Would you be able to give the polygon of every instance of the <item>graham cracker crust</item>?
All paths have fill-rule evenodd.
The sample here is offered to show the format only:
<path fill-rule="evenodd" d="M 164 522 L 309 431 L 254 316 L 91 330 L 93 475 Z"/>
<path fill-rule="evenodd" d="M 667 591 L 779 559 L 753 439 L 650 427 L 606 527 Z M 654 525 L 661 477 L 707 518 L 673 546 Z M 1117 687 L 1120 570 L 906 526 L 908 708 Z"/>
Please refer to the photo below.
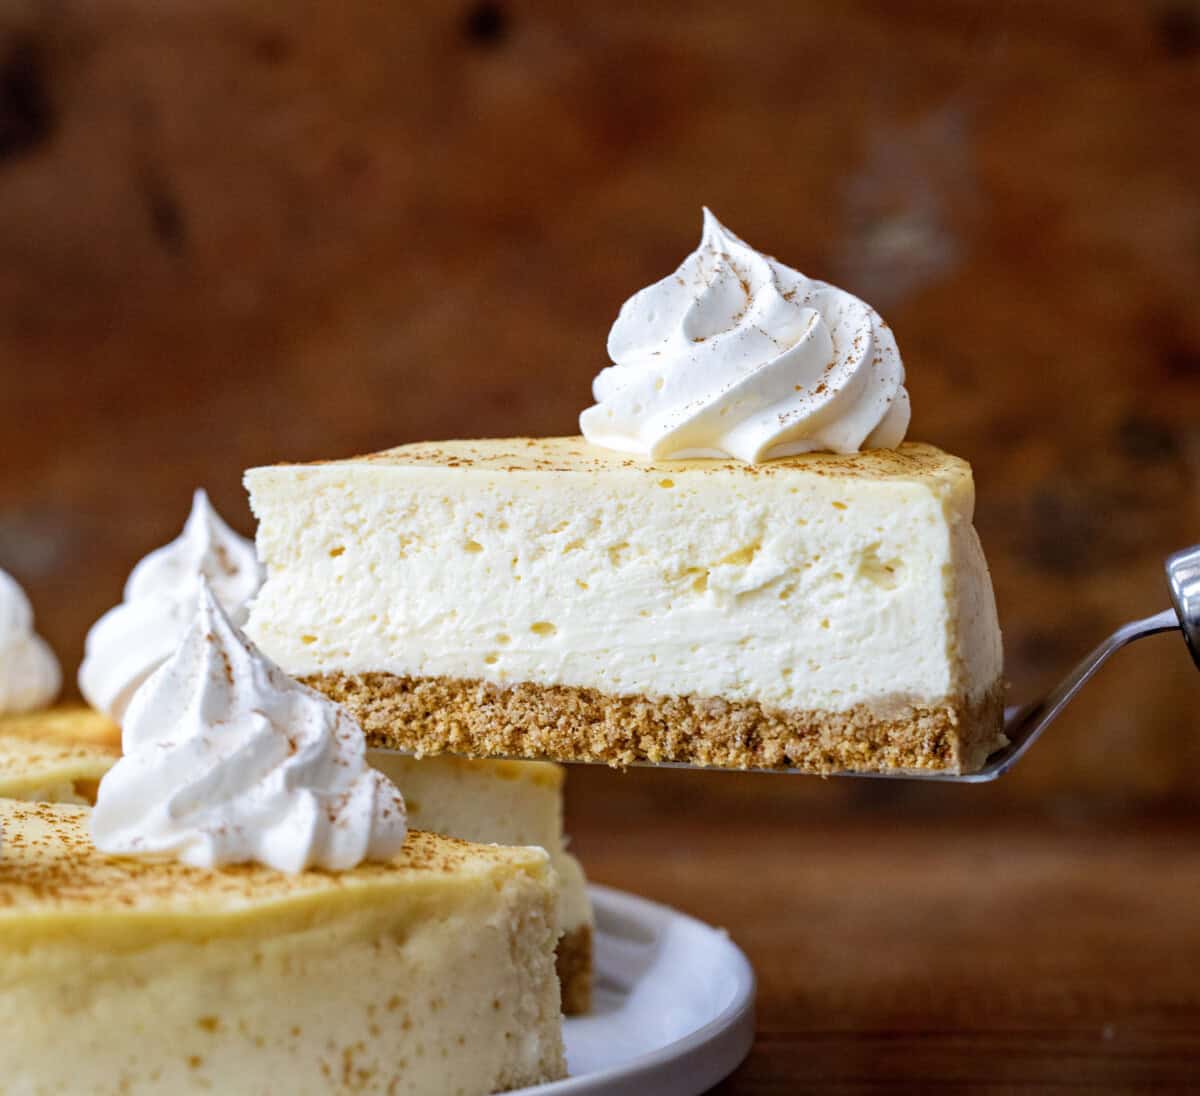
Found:
<path fill-rule="evenodd" d="M 369 746 L 427 754 L 452 753 L 483 757 L 543 758 L 564 762 L 602 762 L 618 768 L 641 762 L 674 762 L 725 768 L 790 768 L 820 775 L 841 771 L 936 770 L 958 773 L 975 771 L 1005 740 L 1002 728 L 1003 690 L 1001 681 L 975 702 L 952 698 L 931 705 L 898 698 L 880 705 L 861 705 L 842 712 L 767 709 L 757 703 L 690 696 L 660 697 L 610 695 L 594 689 L 520 682 L 505 687 L 482 681 L 435 677 L 415 678 L 375 672 L 362 674 L 337 673 L 308 676 L 301 680 L 347 707 L 363 726 Z"/>
<path fill-rule="evenodd" d="M 567 1015 L 581 1015 L 590 1011 L 591 1001 L 593 959 L 592 954 L 592 930 L 590 925 L 584 924 L 564 933 L 557 942 L 556 965 L 561 988 L 563 1013 Z"/>

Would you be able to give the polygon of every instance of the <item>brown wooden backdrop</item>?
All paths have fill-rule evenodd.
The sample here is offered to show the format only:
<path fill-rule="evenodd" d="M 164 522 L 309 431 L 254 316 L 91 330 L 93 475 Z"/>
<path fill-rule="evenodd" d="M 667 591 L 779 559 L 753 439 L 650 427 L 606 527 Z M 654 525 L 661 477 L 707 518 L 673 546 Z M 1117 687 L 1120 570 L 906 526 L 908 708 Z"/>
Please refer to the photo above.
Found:
<path fill-rule="evenodd" d="M 239 474 L 255 462 L 337 456 L 421 438 L 572 431 L 620 301 L 670 269 L 695 245 L 703 202 L 749 241 L 877 303 L 899 334 L 915 410 L 913 433 L 970 458 L 978 473 L 978 522 L 996 582 L 1015 698 L 1041 690 L 1116 623 L 1163 607 L 1162 556 L 1200 537 L 1200 7 L 1190 0 L 1017 2 L 935 0 L 753 3 L 335 3 L 330 0 L 2 1 L 0 15 L 0 561 L 29 587 L 44 631 L 72 668 L 89 622 L 117 598 L 129 565 L 179 528 L 193 487 L 203 483 L 235 526 L 251 531 Z M 810 852 L 816 817 L 877 819 L 889 826 L 935 817 L 952 829 L 987 815 L 1032 825 L 1191 812 L 1200 762 L 1200 680 L 1175 638 L 1161 637 L 1121 655 L 1012 777 L 993 788 L 967 791 L 708 775 L 575 773 L 574 817 L 581 849 L 602 876 L 702 906 L 705 895 L 620 858 L 606 838 L 615 819 L 697 819 L 758 819 L 778 850 L 798 835 Z"/>

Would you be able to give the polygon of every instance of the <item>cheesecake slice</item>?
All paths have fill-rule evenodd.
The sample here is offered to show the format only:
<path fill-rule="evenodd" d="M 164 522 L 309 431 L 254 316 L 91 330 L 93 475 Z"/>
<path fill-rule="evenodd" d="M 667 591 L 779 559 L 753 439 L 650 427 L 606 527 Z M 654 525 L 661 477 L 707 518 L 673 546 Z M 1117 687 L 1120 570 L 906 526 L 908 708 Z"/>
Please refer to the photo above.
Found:
<path fill-rule="evenodd" d="M 0 716 L 0 798 L 83 804 L 94 804 L 99 781 L 120 756 L 119 730 L 107 717 L 81 706 L 66 706 L 25 714 Z"/>
<path fill-rule="evenodd" d="M 913 443 L 849 454 L 807 453 L 751 464 L 728 458 L 649 460 L 568 438 L 466 441 L 411 445 L 356 459 L 253 469 L 246 475 L 268 577 L 251 610 L 247 632 L 281 666 L 350 708 L 373 744 L 415 751 L 627 764 L 646 761 L 733 767 L 791 767 L 819 774 L 847 770 L 973 770 L 1003 742 L 1000 636 L 988 570 L 972 522 L 975 490 L 968 464 L 931 446 Z"/>
<path fill-rule="evenodd" d="M 545 847 L 559 880 L 559 921 L 561 933 L 556 954 L 564 1014 L 586 1014 L 591 1004 L 593 916 L 584 873 L 578 860 L 567 852 L 563 832 L 563 789 L 566 770 L 552 763 L 496 760 L 473 760 L 447 755 L 418 758 L 372 749 L 367 754 L 367 762 L 384 773 L 404 794 L 409 822 L 417 828 L 476 842 Z"/>
<path fill-rule="evenodd" d="M 554 961 L 556 893 L 547 854 L 538 849 L 479 846 L 414 830 L 397 858 L 339 874 L 313 870 L 292 876 L 256 865 L 208 871 L 170 861 L 115 858 L 97 852 L 90 841 L 88 808 L 0 801 L 0 1031 L 0 1073 L 5 1091 L 37 1093 L 278 1093 L 391 1092 L 422 1096 L 481 1096 L 563 1077 L 564 1065 Z"/>

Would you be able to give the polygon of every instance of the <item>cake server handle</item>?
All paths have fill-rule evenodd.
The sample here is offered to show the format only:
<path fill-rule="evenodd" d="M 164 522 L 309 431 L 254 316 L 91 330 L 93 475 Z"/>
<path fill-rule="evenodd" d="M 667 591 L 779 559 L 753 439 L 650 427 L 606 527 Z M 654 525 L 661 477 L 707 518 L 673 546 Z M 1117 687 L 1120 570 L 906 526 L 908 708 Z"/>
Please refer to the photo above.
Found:
<path fill-rule="evenodd" d="M 965 782 L 985 782 L 997 778 L 1011 768 L 1086 683 L 1113 654 L 1136 639 L 1180 629 L 1196 664 L 1200 669 L 1200 544 L 1175 553 L 1166 560 L 1165 568 L 1173 607 L 1144 619 L 1128 623 L 1118 629 L 1091 652 L 1055 687 L 1042 699 L 1006 713 L 1005 732 L 1010 744 L 991 756 L 980 771 L 955 778 Z"/>

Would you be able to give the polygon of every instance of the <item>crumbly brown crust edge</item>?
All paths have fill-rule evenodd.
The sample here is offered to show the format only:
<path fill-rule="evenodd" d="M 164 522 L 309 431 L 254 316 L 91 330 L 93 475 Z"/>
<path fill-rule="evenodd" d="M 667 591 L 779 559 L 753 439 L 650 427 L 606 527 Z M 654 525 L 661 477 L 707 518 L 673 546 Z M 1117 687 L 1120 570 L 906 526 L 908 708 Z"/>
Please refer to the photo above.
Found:
<path fill-rule="evenodd" d="M 591 925 L 583 924 L 565 932 L 559 940 L 556 955 L 556 966 L 561 988 L 563 1013 L 567 1015 L 580 1015 L 589 1012 L 591 1008 L 593 961 L 593 946 Z"/>
<path fill-rule="evenodd" d="M 361 674 L 332 673 L 305 677 L 303 681 L 346 706 L 362 724 L 370 746 L 426 754 L 453 753 L 483 757 L 514 757 L 606 763 L 619 768 L 641 762 L 674 762 L 725 768 L 784 768 L 825 775 L 840 771 L 935 770 L 959 773 L 975 771 L 1005 740 L 1002 729 L 1003 689 L 999 681 L 977 701 L 954 698 L 931 704 L 898 698 L 841 711 L 772 710 L 757 703 L 690 696 L 664 697 L 618 696 L 587 688 L 519 682 L 505 687 L 483 681 L 435 677 L 414 678 L 377 672 Z"/>

